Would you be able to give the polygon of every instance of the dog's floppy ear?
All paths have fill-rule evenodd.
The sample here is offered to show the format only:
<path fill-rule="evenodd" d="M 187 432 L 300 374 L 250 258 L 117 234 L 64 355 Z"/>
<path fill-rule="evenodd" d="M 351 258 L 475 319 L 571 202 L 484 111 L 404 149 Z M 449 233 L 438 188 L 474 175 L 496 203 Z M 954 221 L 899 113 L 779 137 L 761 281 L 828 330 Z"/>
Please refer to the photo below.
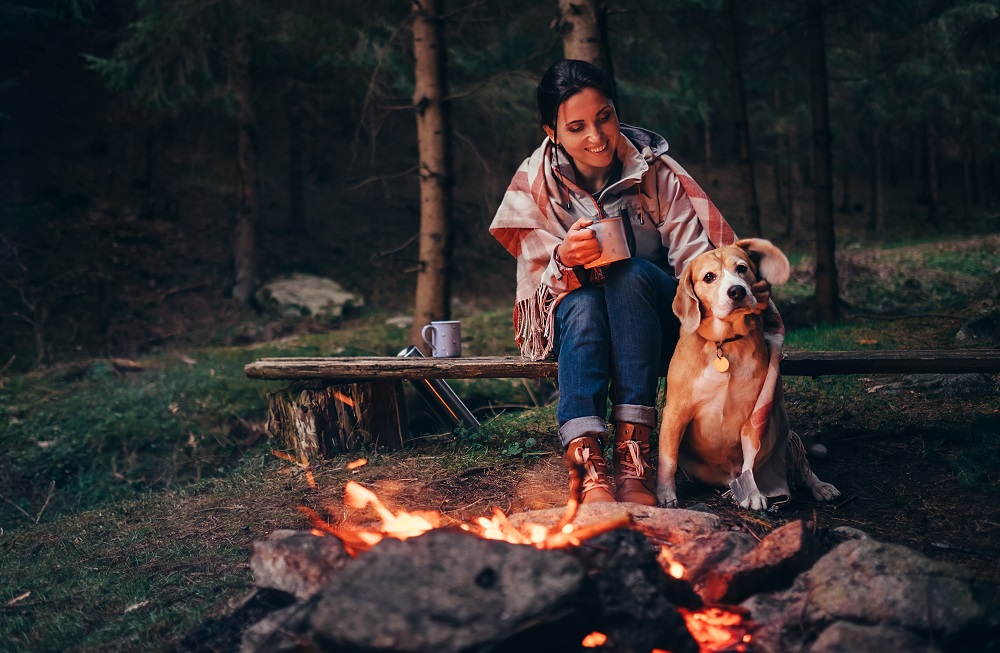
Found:
<path fill-rule="evenodd" d="M 700 301 L 695 292 L 691 264 L 689 263 L 685 268 L 680 277 L 676 294 L 672 305 L 673 311 L 679 319 L 682 332 L 692 333 L 696 331 L 700 325 L 702 319 Z"/>
<path fill-rule="evenodd" d="M 773 285 L 779 285 L 785 283 L 790 276 L 790 264 L 787 258 L 779 248 L 766 239 L 754 238 L 748 238 L 737 241 L 735 245 L 743 249 L 757 266 L 759 278 L 765 279 Z"/>

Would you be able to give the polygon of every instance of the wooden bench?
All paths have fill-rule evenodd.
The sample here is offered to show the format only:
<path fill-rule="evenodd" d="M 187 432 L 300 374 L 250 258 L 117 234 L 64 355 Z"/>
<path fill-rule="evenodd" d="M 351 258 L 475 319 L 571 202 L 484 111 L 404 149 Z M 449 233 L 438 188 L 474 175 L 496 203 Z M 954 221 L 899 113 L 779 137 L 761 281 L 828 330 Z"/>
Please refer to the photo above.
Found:
<path fill-rule="evenodd" d="M 503 357 L 425 358 L 421 357 L 297 357 L 260 359 L 245 366 L 245 376 L 255 379 L 289 381 L 285 389 L 269 395 L 268 429 L 272 437 L 306 459 L 375 446 L 391 450 L 400 448 L 409 435 L 402 384 L 404 380 L 423 385 L 424 392 L 450 391 L 442 383 L 432 384 L 431 380 L 444 379 L 515 378 L 532 379 L 557 377 L 556 361 L 526 361 L 517 356 Z M 855 351 L 787 352 L 780 371 L 786 376 L 802 376 L 937 373 L 1000 373 L 1000 350 L 919 350 L 915 351 Z"/>

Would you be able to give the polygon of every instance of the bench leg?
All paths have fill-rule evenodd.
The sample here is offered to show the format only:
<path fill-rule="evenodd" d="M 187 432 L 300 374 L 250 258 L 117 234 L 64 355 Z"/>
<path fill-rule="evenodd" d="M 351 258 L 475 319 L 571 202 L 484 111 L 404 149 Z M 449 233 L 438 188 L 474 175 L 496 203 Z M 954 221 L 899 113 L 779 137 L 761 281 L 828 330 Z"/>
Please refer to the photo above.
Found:
<path fill-rule="evenodd" d="M 307 460 L 330 457 L 342 453 L 377 449 L 398 450 L 409 436 L 402 384 L 400 380 L 387 380 L 319 387 L 294 386 L 269 396 L 268 433 L 284 448 L 294 450 L 297 457 Z"/>

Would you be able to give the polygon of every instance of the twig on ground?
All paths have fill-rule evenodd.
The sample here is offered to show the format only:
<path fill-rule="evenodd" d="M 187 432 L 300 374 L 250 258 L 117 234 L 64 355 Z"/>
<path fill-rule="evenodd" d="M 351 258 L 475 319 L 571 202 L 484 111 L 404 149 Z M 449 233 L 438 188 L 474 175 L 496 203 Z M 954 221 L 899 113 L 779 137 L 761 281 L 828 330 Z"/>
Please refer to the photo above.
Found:
<path fill-rule="evenodd" d="M 21 513 L 30 521 L 34 521 L 31 515 L 22 508 L 15 503 L 11 501 L 5 497 L 2 497 L 4 501 L 15 508 Z"/>
<path fill-rule="evenodd" d="M 43 505 L 38 513 L 34 519 L 34 523 L 38 524 L 42 515 L 46 509 L 50 502 L 54 494 L 55 481 L 53 479 L 50 484 L 48 493 Z"/>

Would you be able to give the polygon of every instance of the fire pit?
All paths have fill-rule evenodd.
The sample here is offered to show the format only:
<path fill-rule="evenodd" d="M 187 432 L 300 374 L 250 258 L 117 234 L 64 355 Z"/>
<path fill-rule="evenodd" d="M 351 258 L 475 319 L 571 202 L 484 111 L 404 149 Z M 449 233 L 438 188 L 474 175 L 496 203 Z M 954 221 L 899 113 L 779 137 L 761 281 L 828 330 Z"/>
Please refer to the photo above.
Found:
<path fill-rule="evenodd" d="M 634 504 L 600 504 L 522 513 L 508 517 L 499 510 L 470 524 L 442 526 L 439 513 L 390 511 L 368 490 L 352 483 L 344 490 L 347 507 L 372 508 L 382 521 L 378 526 L 349 529 L 333 528 L 321 515 L 306 509 L 313 531 L 276 531 L 266 540 L 255 543 L 251 566 L 259 594 L 230 617 L 250 624 L 234 637 L 240 651 L 428 652 L 601 651 L 618 653 L 833 652 L 1000 651 L 1000 627 L 987 588 L 977 587 L 971 573 L 962 567 L 934 561 L 903 547 L 879 543 L 852 529 L 822 530 L 800 520 L 785 525 L 758 541 L 748 533 L 727 529 L 716 516 L 703 512 L 651 508 Z M 188 636 L 185 650 L 224 650 L 218 647 L 199 648 L 198 632 Z"/>

